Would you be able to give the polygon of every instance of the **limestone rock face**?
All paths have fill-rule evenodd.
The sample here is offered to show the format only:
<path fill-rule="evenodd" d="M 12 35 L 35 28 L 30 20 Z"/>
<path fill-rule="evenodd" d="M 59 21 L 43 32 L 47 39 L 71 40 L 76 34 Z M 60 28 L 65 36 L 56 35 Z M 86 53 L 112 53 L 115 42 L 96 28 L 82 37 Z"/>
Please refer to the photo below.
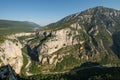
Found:
<path fill-rule="evenodd" d="M 63 29 L 55 31 L 52 32 L 52 35 L 56 36 L 54 37 L 53 37 L 46 41 L 40 46 L 38 50 L 39 54 L 39 59 L 41 63 L 45 63 L 47 61 L 46 57 L 42 57 L 45 56 L 52 55 L 52 54 L 60 49 L 69 45 L 73 45 L 74 43 L 74 45 L 78 43 L 76 39 L 73 39 L 74 34 L 77 34 L 76 30 L 75 32 L 70 29 L 71 28 L 65 28 L 67 29 Z M 78 27 L 76 28 L 80 29 L 80 26 L 77 26 L 80 24 L 76 24 L 74 25 L 73 23 L 72 27 Z M 50 64 L 54 62 L 51 61 L 53 61 L 53 57 L 51 57 L 50 59 L 49 57 Z"/>
<path fill-rule="evenodd" d="M 99 33 L 98 26 L 96 25 L 95 27 L 91 28 L 91 29 L 88 33 L 95 36 Z"/>
<path fill-rule="evenodd" d="M 75 23 L 71 25 L 71 27 L 78 30 L 82 28 L 81 27 L 78 23 Z"/>
<path fill-rule="evenodd" d="M 13 42 L 9 40 L 6 40 L 5 42 L 0 45 L 1 50 L 0 53 L 0 59 L 3 61 L 4 65 L 10 64 L 12 66 L 16 73 L 20 73 L 21 68 L 23 64 L 23 60 L 22 51 L 21 52 L 22 45 L 18 42 Z"/>

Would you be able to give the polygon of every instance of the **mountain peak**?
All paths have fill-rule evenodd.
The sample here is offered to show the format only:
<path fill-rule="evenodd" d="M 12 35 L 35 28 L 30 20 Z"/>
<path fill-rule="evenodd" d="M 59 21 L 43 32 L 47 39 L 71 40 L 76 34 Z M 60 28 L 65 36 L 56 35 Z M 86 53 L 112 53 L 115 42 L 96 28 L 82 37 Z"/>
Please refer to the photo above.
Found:
<path fill-rule="evenodd" d="M 61 20 L 60 21 L 60 22 L 64 22 L 63 23 L 67 21 L 80 21 L 77 19 L 80 19 L 82 15 L 82 19 L 84 17 L 86 17 L 89 16 L 87 17 L 92 16 L 102 16 L 100 15 L 109 16 L 113 16 L 111 17 L 119 16 L 120 15 L 120 11 L 112 8 L 108 8 L 103 6 L 98 6 L 96 7 L 90 8 L 81 12 L 76 13 L 68 16 L 64 18 Z"/>
<path fill-rule="evenodd" d="M 109 8 L 101 6 L 96 6 L 98 7 L 94 7 L 86 10 L 80 13 L 85 14 L 102 14 L 108 12 L 108 13 L 113 12 L 119 11 L 118 10 L 111 8 Z"/>

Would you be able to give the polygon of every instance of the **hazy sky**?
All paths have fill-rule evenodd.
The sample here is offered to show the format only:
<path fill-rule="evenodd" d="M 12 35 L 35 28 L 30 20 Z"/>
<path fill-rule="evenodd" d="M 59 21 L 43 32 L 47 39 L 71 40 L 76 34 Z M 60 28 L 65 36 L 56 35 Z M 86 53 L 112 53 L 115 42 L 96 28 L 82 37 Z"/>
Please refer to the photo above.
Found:
<path fill-rule="evenodd" d="M 27 21 L 31 21 L 37 23 L 41 25 L 45 25 L 50 23 L 55 22 L 71 14 L 82 11 L 86 9 L 91 8 L 97 6 L 103 6 L 113 8 L 120 10 L 120 0 L 0 0 L 0 19 L 14 20 Z"/>

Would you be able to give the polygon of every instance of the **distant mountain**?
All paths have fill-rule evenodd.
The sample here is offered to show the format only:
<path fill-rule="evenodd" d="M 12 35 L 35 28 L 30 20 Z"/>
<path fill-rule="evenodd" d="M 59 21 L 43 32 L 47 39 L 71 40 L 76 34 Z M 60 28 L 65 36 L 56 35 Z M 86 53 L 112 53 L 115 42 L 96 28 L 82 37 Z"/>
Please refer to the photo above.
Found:
<path fill-rule="evenodd" d="M 18 21 L 4 20 L 0 20 L 0 33 L 2 34 L 7 33 L 11 33 L 24 32 L 28 31 L 27 32 L 29 31 L 33 31 L 35 27 L 36 28 L 41 26 L 37 24 L 32 22 L 24 21 Z"/>
<path fill-rule="evenodd" d="M 80 24 L 84 24 L 87 23 L 100 25 L 102 24 L 106 25 L 107 28 L 111 30 L 109 31 L 113 31 L 111 32 L 118 30 L 120 27 L 119 28 L 120 22 L 119 24 L 120 20 L 120 11 L 118 10 L 113 9 L 111 8 L 107 8 L 102 6 L 98 6 L 98 7 L 91 8 L 81 12 L 70 15 L 66 17 L 55 23 L 50 24 L 46 27 L 51 27 L 58 28 L 56 27 L 62 24 L 71 24 L 77 22 Z M 61 26 L 61 27 L 65 28 L 62 26 Z"/>

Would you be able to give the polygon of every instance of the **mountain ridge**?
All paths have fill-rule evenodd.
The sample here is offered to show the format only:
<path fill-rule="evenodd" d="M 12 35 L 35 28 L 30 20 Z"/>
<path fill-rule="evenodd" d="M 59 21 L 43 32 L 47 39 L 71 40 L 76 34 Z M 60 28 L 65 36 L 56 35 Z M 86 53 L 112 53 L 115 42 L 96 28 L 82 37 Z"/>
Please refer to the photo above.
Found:
<path fill-rule="evenodd" d="M 85 37 L 89 40 L 88 41 L 84 39 L 85 42 L 84 48 L 86 48 L 85 51 L 86 51 L 88 47 L 88 52 L 90 48 L 91 49 L 92 45 L 93 47 L 94 45 L 93 50 L 96 50 L 101 53 L 104 53 L 102 52 L 101 52 L 100 47 L 102 50 L 102 47 L 104 52 L 105 50 L 106 55 L 110 55 L 112 56 L 110 57 L 115 56 L 120 54 L 115 52 L 114 51 L 112 47 L 114 44 L 112 35 L 116 32 L 119 32 L 120 28 L 120 23 L 119 25 L 120 17 L 120 12 L 119 10 L 111 9 L 113 8 L 108 8 L 101 6 L 97 6 L 99 7 L 90 8 L 84 11 L 74 14 L 68 16 L 58 21 L 58 22 L 47 25 L 44 29 L 42 30 L 47 32 L 47 29 L 49 34 L 49 31 L 53 31 L 53 33 L 56 32 L 63 30 L 63 31 L 68 29 L 68 28 L 72 31 L 70 32 L 74 31 L 73 32 L 77 31 L 78 32 L 76 36 L 77 36 L 78 39 L 79 37 L 78 43 L 80 39 L 81 42 L 81 37 Z M 79 36 L 82 34 L 84 34 L 84 36 Z M 67 34 L 63 32 L 63 33 L 60 34 Z M 86 43 L 87 45 L 87 47 L 85 47 Z M 74 36 L 73 33 L 72 35 Z M 87 52 L 86 54 L 88 54 Z M 69 30 L 68 31 L 69 33 Z M 92 42 L 89 42 L 90 41 Z M 96 55 L 96 52 L 95 53 Z"/>
<path fill-rule="evenodd" d="M 57 21 L 58 22 L 53 23 L 46 26 L 46 27 L 55 26 L 64 23 L 65 21 L 66 23 L 72 22 L 72 23 L 75 23 L 75 22 L 82 22 L 82 20 L 81 20 L 81 16 L 87 16 L 87 15 L 90 15 L 88 16 L 89 17 L 91 16 L 91 18 L 93 18 L 94 19 L 95 17 L 99 17 L 100 16 L 101 18 L 105 16 L 107 18 L 107 16 L 111 15 L 110 16 L 113 15 L 113 17 L 115 17 L 115 15 L 117 15 L 118 14 L 118 16 L 120 17 L 120 10 L 117 10 L 112 8 L 103 7 L 103 6 L 97 6 L 97 7 L 89 8 L 90 9 L 84 10 L 84 11 L 78 12 L 74 14 L 72 14 L 66 17 L 61 19 L 61 20 Z M 99 13 L 99 12 L 97 12 L 97 9 L 99 11 L 101 10 L 102 11 L 102 10 L 105 11 L 106 13 Z M 107 14 L 108 10 L 110 14 Z M 112 11 L 112 13 L 110 13 L 110 11 Z M 95 14 L 98 13 L 97 15 Z M 116 13 L 118 13 L 116 14 Z M 106 15 L 108 15 L 106 16 Z M 96 11 L 95 11 L 96 10 Z M 83 17 L 82 17 L 83 18 Z M 79 21 L 80 20 L 80 21 Z M 94 20 L 93 20 L 94 21 Z M 89 22 L 90 23 L 90 22 Z M 53 28 L 53 27 L 52 27 Z M 54 28 L 55 28 L 55 27 Z"/>

